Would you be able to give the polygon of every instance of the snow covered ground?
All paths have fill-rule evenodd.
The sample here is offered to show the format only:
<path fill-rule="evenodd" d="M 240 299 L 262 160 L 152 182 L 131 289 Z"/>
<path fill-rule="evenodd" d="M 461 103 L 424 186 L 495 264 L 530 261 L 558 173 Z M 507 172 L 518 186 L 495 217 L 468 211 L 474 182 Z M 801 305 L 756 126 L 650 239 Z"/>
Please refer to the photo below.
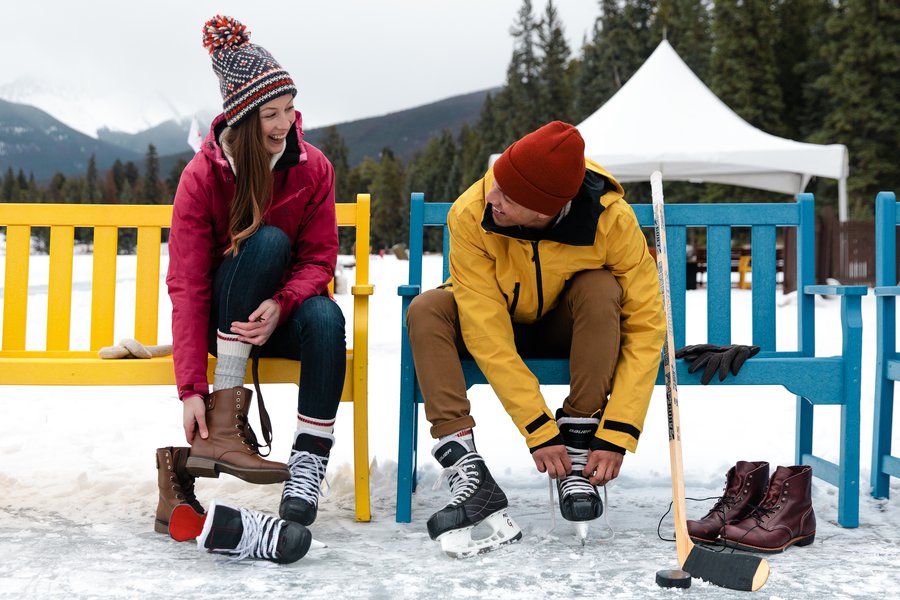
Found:
<path fill-rule="evenodd" d="M 546 478 L 535 471 L 523 441 L 487 386 L 471 391 L 477 446 L 510 499 L 511 512 L 525 531 L 521 544 L 464 562 L 448 559 L 428 537 L 424 520 L 448 500 L 447 490 L 431 491 L 437 472 L 423 415 L 420 422 L 420 488 L 413 501 L 413 522 L 394 523 L 399 372 L 400 303 L 395 288 L 405 281 L 407 263 L 373 255 L 369 377 L 372 522 L 355 523 L 352 471 L 352 406 L 343 404 L 338 415 L 337 442 L 329 469 L 332 493 L 323 503 L 312 534 L 329 546 L 288 567 L 252 561 L 235 562 L 199 552 L 191 542 L 180 544 L 152 531 L 157 495 L 154 448 L 184 444 L 180 423 L 181 408 L 171 387 L 0 387 L 0 557 L 0 597 L 31 598 L 283 597 L 336 598 L 574 598 L 588 595 L 621 598 L 731 598 L 738 594 L 697 581 L 689 591 L 662 590 L 654 584 L 655 570 L 677 567 L 675 544 L 658 539 L 657 524 L 671 501 L 664 389 L 656 388 L 637 454 L 626 456 L 621 477 L 609 486 L 609 518 L 616 537 L 606 544 L 595 538 L 582 548 L 565 522 L 552 527 Z M 834 487 L 815 479 L 813 492 L 818 528 L 815 544 L 770 557 L 771 577 L 760 593 L 765 598 L 869 598 L 889 596 L 900 567 L 900 482 L 892 480 L 893 501 L 876 501 L 867 495 L 871 435 L 875 325 L 874 299 L 864 298 L 864 356 L 862 378 L 861 527 L 849 531 L 836 525 L 837 496 Z M 780 387 L 709 388 L 683 386 L 681 393 L 687 496 L 701 498 L 719 495 L 726 470 L 738 460 L 768 460 L 772 466 L 793 464 L 794 397 Z M 212 499 L 276 513 L 281 486 L 254 486 L 224 475 L 220 480 L 198 480 L 197 495 L 205 505 Z M 286 460 L 294 421 L 296 387 L 270 384 L 263 388 L 275 428 L 274 457 Z M 75 255 L 72 347 L 87 348 L 89 303 L 90 255 Z M 32 258 L 28 348 L 42 348 L 45 333 L 47 258 Z M 839 300 L 818 300 L 818 353 L 840 352 Z M 134 302 L 133 257 L 121 257 L 116 338 L 131 336 L 130 309 Z M 831 459 L 837 455 L 839 414 L 833 407 L 816 408 L 816 451 Z M 734 326 L 733 340 L 750 343 L 750 291 L 734 290 L 733 301 Z M 797 305 L 778 295 L 779 349 L 793 349 Z M 705 322 L 705 289 L 688 294 L 689 343 L 702 339 Z M 160 342 L 170 340 L 168 299 L 162 286 Z M 441 258 L 428 256 L 426 287 L 438 284 Z M 565 388 L 547 388 L 548 401 L 554 409 L 565 397 Z M 689 517 L 701 517 L 712 502 L 688 502 Z M 342 294 L 337 300 L 349 316 L 352 299 Z M 664 537 L 671 537 L 671 518 L 661 527 Z"/>

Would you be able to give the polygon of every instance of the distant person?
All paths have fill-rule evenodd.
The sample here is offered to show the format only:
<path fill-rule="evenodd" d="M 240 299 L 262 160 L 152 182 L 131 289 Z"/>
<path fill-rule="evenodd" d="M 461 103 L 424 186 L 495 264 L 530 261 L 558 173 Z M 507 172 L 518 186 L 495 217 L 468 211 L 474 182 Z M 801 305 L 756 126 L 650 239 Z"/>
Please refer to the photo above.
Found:
<path fill-rule="evenodd" d="M 216 477 L 223 472 L 260 485 L 285 481 L 280 510 L 281 520 L 244 509 L 212 504 L 199 543 L 208 550 L 285 562 L 303 557 L 311 541 L 306 527 L 316 519 L 318 498 L 334 439 L 333 429 L 345 374 L 346 352 L 344 316 L 326 288 L 334 275 L 338 248 L 333 167 L 320 151 L 302 139 L 301 118 L 293 103 L 297 92 L 293 79 L 263 47 L 250 43 L 250 32 L 238 20 L 217 15 L 203 26 L 203 41 L 220 82 L 224 113 L 215 119 L 200 151 L 185 168 L 176 193 L 169 246 L 170 256 L 167 283 L 173 306 L 173 354 L 178 393 L 183 402 L 185 436 L 192 448 L 173 449 L 178 455 L 176 480 L 191 488 L 194 476 Z M 243 386 L 250 354 L 303 360 L 298 399 L 297 428 L 288 465 L 260 457 L 260 445 L 246 418 L 253 392 Z M 207 351 L 217 356 L 212 394 L 207 383 Z M 260 405 L 264 441 L 272 439 L 268 416 Z M 168 491 L 160 487 L 161 504 Z M 179 503 L 175 496 L 166 505 Z"/>
<path fill-rule="evenodd" d="M 453 500 L 428 520 L 428 531 L 450 554 L 459 556 L 492 549 L 521 537 L 521 531 L 507 513 L 507 499 L 476 450 L 460 355 L 472 355 L 522 435 L 538 470 L 556 480 L 562 517 L 577 524 L 583 540 L 589 523 L 603 512 L 597 488 L 618 477 L 626 450 L 635 452 L 656 377 L 666 328 L 655 263 L 632 209 L 625 201 L 623 188 L 606 170 L 584 156 L 584 141 L 575 127 L 556 120 L 512 143 L 488 172 L 457 199 L 447 216 L 450 235 L 450 279 L 440 288 L 423 293 L 410 303 L 407 319 L 415 366 L 433 436 L 438 440 L 432 452 L 448 476 Z M 522 362 L 524 358 L 569 357 L 571 376 L 570 395 L 554 414 L 544 401 L 537 379 Z M 471 528 L 485 520 L 495 534 L 479 540 L 470 539 Z"/>

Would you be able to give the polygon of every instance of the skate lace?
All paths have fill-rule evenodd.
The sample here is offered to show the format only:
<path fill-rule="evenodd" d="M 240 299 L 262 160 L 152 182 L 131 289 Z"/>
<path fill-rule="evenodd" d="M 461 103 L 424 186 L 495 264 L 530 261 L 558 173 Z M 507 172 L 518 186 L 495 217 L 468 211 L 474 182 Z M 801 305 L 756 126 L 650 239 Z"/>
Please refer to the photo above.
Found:
<path fill-rule="evenodd" d="M 477 476 L 477 463 L 482 461 L 480 454 L 469 452 L 461 458 L 453 465 L 442 470 L 432 489 L 436 490 L 440 488 L 444 480 L 448 480 L 452 498 L 447 506 L 455 506 L 470 497 L 476 490 L 479 480 Z"/>
<path fill-rule="evenodd" d="M 316 506 L 319 495 L 326 498 L 330 493 L 330 486 L 325 478 L 327 466 L 327 458 L 305 451 L 292 450 L 288 465 L 291 477 L 285 484 L 284 497 L 300 498 Z"/>
<path fill-rule="evenodd" d="M 277 559 L 277 544 L 284 521 L 247 508 L 240 508 L 243 531 L 242 536 L 237 546 L 231 553 L 236 561 L 245 558 Z"/>
<path fill-rule="evenodd" d="M 559 493 L 565 498 L 573 494 L 580 494 L 597 495 L 597 490 L 590 482 L 588 478 L 583 476 L 583 471 L 587 464 L 589 449 L 584 449 L 574 448 L 570 446 L 566 446 L 567 451 L 572 463 L 572 471 L 563 479 L 559 481 Z"/>

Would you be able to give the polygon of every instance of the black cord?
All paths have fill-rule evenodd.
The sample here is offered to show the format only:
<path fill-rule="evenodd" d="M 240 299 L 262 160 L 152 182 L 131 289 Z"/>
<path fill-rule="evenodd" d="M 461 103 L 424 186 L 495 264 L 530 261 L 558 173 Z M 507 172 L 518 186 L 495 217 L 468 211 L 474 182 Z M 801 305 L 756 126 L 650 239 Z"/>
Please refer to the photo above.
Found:
<path fill-rule="evenodd" d="M 657 534 L 660 539 L 667 542 L 676 542 L 676 538 L 664 538 L 661 534 L 661 526 L 663 521 L 667 515 L 671 512 L 673 505 L 673 501 L 670 501 L 667 509 L 660 519 L 657 528 Z M 685 500 L 696 501 L 701 502 L 699 501 L 718 500 L 722 497 L 717 497 L 695 498 L 686 497 Z"/>

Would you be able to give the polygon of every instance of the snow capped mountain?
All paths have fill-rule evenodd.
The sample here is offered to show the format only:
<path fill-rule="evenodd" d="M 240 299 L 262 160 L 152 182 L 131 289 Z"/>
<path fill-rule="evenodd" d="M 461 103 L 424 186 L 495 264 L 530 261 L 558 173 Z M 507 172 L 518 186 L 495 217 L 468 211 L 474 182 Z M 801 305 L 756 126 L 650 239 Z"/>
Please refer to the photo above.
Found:
<path fill-rule="evenodd" d="M 194 107 L 178 106 L 160 93 L 109 86 L 81 87 L 70 84 L 52 84 L 33 78 L 22 78 L 0 85 L 0 98 L 14 103 L 31 105 L 44 111 L 76 130 L 94 138 L 98 138 L 97 131 L 102 128 L 128 133 L 136 133 L 148 129 L 168 120 L 189 119 L 195 111 Z"/>

